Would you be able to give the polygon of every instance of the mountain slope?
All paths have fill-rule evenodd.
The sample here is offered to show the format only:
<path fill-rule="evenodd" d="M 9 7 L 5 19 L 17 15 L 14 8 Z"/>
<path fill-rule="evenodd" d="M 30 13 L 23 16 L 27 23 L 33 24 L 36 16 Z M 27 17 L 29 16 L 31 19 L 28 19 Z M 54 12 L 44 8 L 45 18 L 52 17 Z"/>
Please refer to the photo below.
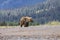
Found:
<path fill-rule="evenodd" d="M 46 0 L 1 0 L 0 3 L 0 9 L 7 9 L 16 8 L 28 6 L 31 6 L 44 1 Z"/>
<path fill-rule="evenodd" d="M 0 10 L 0 21 L 6 21 L 15 22 L 19 22 L 19 19 L 23 16 L 31 16 L 34 20 L 34 22 L 39 22 L 37 23 L 43 24 L 53 21 L 60 21 L 60 0 L 53 0 L 55 1 L 49 0 L 50 1 L 46 0 L 48 1 L 43 2 L 31 7 L 28 7 L 18 8 L 11 10 L 13 9 L 7 10 Z"/>

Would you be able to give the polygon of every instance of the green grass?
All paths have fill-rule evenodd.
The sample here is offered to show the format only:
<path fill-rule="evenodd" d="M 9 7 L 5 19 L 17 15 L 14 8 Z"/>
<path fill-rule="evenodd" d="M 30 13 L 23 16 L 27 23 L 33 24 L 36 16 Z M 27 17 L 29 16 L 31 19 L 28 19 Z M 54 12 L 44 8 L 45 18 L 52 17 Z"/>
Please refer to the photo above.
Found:
<path fill-rule="evenodd" d="M 6 26 L 0 26 L 0 28 L 10 28 L 18 26 L 18 23 L 16 22 L 6 22 L 10 25 Z M 58 21 L 52 21 L 50 22 L 49 22 L 43 25 L 60 25 L 60 22 Z M 29 26 L 35 26 L 42 25 L 44 24 L 40 24 L 36 22 L 32 23 L 29 23 Z"/>

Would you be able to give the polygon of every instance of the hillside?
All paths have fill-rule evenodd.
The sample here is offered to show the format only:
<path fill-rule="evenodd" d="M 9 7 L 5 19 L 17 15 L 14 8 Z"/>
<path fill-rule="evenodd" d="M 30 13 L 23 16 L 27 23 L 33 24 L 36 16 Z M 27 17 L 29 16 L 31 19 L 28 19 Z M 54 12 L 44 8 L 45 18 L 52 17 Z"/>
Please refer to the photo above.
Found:
<path fill-rule="evenodd" d="M 55 0 L 51 1 L 53 0 L 48 0 L 43 2 L 42 2 L 30 7 L 25 7 L 12 9 L 8 10 L 9 9 L 5 10 L 0 10 L 0 22 L 4 22 L 2 21 L 9 22 L 19 22 L 19 19 L 23 16 L 31 16 L 34 20 L 34 22 L 36 22 L 40 24 L 44 24 L 49 22 L 52 21 L 60 21 L 60 0 Z"/>
<path fill-rule="evenodd" d="M 28 6 L 31 6 L 44 1 L 46 0 L 0 0 L 0 9 L 9 9 L 20 8 Z"/>

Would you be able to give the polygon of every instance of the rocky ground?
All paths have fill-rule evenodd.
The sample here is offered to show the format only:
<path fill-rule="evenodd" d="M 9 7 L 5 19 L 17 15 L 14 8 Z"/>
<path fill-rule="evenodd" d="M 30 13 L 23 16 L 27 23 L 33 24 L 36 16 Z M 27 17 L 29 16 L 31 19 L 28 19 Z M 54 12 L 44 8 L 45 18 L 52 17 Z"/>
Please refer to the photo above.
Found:
<path fill-rule="evenodd" d="M 38 25 L 40 26 L 36 26 L 24 27 L 20 28 L 22 27 L 18 26 L 11 28 L 0 28 L 0 40 L 60 40 L 60 25 L 53 25 L 55 26 L 49 25 Z"/>

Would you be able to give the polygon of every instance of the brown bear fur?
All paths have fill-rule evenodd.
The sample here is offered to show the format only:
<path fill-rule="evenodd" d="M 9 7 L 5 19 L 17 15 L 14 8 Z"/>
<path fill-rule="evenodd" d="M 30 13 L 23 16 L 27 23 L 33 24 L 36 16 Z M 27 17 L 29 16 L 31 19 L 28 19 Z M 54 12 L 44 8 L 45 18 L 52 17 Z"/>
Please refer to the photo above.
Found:
<path fill-rule="evenodd" d="M 24 24 L 24 27 L 28 27 L 29 26 L 29 22 L 33 22 L 32 18 L 27 16 L 26 17 L 22 17 L 20 20 L 20 26 L 22 27 Z"/>

